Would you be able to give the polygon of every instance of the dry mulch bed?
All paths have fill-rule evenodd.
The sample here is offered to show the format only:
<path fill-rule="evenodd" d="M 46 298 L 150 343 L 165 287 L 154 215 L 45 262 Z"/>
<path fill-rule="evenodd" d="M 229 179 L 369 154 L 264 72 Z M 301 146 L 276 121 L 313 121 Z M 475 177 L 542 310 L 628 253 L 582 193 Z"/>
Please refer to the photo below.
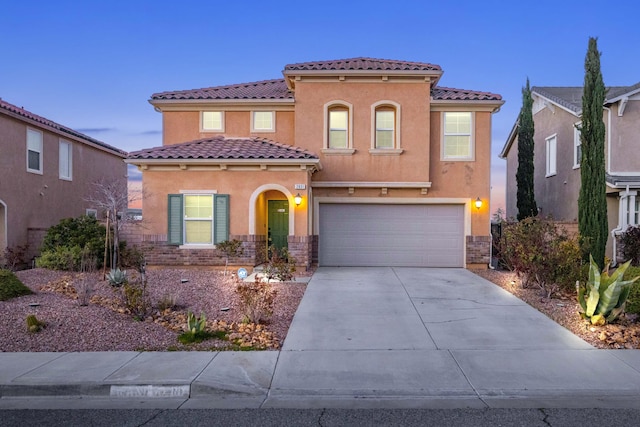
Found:
<path fill-rule="evenodd" d="M 296 310 L 306 288 L 306 284 L 293 282 L 271 284 L 277 293 L 272 316 L 265 325 L 244 324 L 240 300 L 235 290 L 237 284 L 232 274 L 225 276 L 219 271 L 200 269 L 180 269 L 165 268 L 148 270 L 148 295 L 153 308 L 143 319 L 135 319 L 122 303 L 121 290 L 115 290 L 98 274 L 87 276 L 82 274 L 42 269 L 25 270 L 16 273 L 19 279 L 36 294 L 0 301 L 0 352 L 64 351 L 133 351 L 260 349 L 278 349 L 285 337 Z M 208 329 L 226 331 L 231 340 L 210 339 L 200 343 L 182 345 L 177 338 L 186 328 L 186 314 L 190 311 L 199 317 L 202 312 L 206 315 Z M 94 290 L 89 305 L 80 305 L 77 292 L 83 281 L 93 285 Z M 39 333 L 27 332 L 26 317 L 32 313 L 47 325 Z M 160 310 L 157 303 L 169 297 L 176 300 L 176 308 Z"/>
<path fill-rule="evenodd" d="M 601 326 L 593 326 L 589 321 L 582 318 L 579 314 L 579 305 L 575 295 L 564 294 L 547 299 L 538 288 L 523 288 L 520 280 L 515 272 L 485 269 L 487 270 L 473 270 L 473 272 L 503 288 L 550 318 L 576 335 L 580 337 L 595 347 L 605 349 L 640 349 L 640 325 L 637 321 L 637 316 L 628 315 L 620 318 L 614 323 Z"/>

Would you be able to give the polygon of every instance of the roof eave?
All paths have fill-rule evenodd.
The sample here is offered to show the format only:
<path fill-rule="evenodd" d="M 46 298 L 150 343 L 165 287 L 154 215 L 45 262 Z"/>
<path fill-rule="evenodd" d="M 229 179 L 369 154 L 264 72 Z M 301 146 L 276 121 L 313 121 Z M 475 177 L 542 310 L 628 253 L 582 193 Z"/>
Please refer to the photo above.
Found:
<path fill-rule="evenodd" d="M 519 120 L 516 120 L 509 134 L 506 142 L 501 151 L 499 155 L 499 158 L 504 159 L 506 159 L 509 151 L 511 147 L 517 136 L 517 131 L 519 123 Z"/>
<path fill-rule="evenodd" d="M 213 165 L 226 164 L 243 165 L 241 164 L 253 165 L 258 164 L 281 165 L 320 165 L 320 159 L 269 159 L 265 158 L 251 159 L 192 159 L 187 158 L 183 159 L 124 159 L 126 164 L 141 165 L 145 164 L 150 165 L 168 165 L 191 164 L 208 164 Z"/>
<path fill-rule="evenodd" d="M 34 127 L 40 128 L 56 134 L 66 139 L 70 139 L 75 141 L 119 157 L 123 159 L 127 157 L 128 153 L 115 147 L 107 146 L 81 137 L 65 131 L 40 122 L 38 121 L 13 112 L 9 110 L 0 110 L 1 113 L 26 123 Z M 81 132 L 73 131 L 79 134 Z"/>
<path fill-rule="evenodd" d="M 431 99 L 431 107 L 449 107 L 454 105 L 467 106 L 481 107 L 485 107 L 493 112 L 497 112 L 500 108 L 505 102 L 504 100 L 438 100 Z"/>
<path fill-rule="evenodd" d="M 250 99 L 241 98 L 221 99 L 217 99 L 149 99 L 148 102 L 155 107 L 160 109 L 164 106 L 178 105 L 185 106 L 222 105 L 231 105 L 238 104 L 247 105 L 254 104 L 277 105 L 294 105 L 296 101 L 292 98 L 288 99 L 266 99 L 262 98 Z"/>

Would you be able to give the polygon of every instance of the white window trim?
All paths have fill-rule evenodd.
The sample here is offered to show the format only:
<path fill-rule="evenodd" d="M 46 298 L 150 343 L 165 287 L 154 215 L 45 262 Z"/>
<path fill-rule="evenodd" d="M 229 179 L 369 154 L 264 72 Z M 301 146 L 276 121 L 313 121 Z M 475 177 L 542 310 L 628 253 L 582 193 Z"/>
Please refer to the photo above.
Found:
<path fill-rule="evenodd" d="M 88 216 L 92 216 L 97 219 L 97 213 L 98 213 L 97 209 L 89 208 L 88 207 L 85 211 L 85 215 Z"/>
<path fill-rule="evenodd" d="M 44 141 L 44 137 L 43 132 L 31 128 L 27 128 L 26 143 L 26 162 L 27 172 L 43 175 L 43 161 Z M 29 168 L 29 142 L 28 144 L 29 136 L 28 138 L 29 132 L 33 132 L 40 135 L 39 169 L 33 169 Z"/>
<path fill-rule="evenodd" d="M 399 103 L 389 100 L 381 100 L 371 105 L 371 143 L 369 153 L 373 155 L 398 155 L 404 151 L 401 147 L 401 107 Z M 381 107 L 389 107 L 395 110 L 394 135 L 394 144 L 393 148 L 376 148 L 376 110 Z"/>
<path fill-rule="evenodd" d="M 255 110 L 251 112 L 251 132 L 256 133 L 272 133 L 276 131 L 276 115 L 275 111 L 274 111 Z M 270 113 L 272 117 L 272 127 L 269 129 L 256 129 L 254 125 L 255 113 Z"/>
<path fill-rule="evenodd" d="M 324 104 L 323 109 L 324 118 L 323 119 L 324 126 L 323 141 L 323 146 L 322 153 L 325 154 L 352 155 L 355 151 L 353 144 L 353 106 L 352 104 L 342 100 L 334 100 Z M 346 108 L 348 112 L 347 148 L 329 148 L 329 110 L 333 108 Z"/>
<path fill-rule="evenodd" d="M 69 181 L 73 181 L 73 144 L 69 141 L 60 138 L 59 143 L 59 179 Z M 61 170 L 62 162 L 62 158 L 60 150 L 63 145 L 68 145 L 68 159 L 67 157 L 69 175 L 67 176 L 63 175 Z"/>
<path fill-rule="evenodd" d="M 475 112 L 471 111 L 444 111 L 441 115 L 441 126 L 442 130 L 441 135 L 441 141 L 440 145 L 441 153 L 440 155 L 441 161 L 475 161 Z M 446 114 L 450 112 L 469 113 L 470 115 L 470 155 L 463 157 L 453 156 L 449 156 L 445 155 L 445 138 L 446 134 L 445 130 L 446 120 Z"/>
<path fill-rule="evenodd" d="M 574 134 L 573 157 L 573 169 L 577 169 L 580 168 L 580 161 L 578 158 L 578 147 L 581 146 L 581 133 L 578 127 L 580 124 L 580 122 L 578 122 L 574 124 Z"/>
<path fill-rule="evenodd" d="M 204 110 L 200 112 L 200 131 L 204 133 L 220 133 L 225 131 L 225 112 L 218 110 Z M 221 117 L 221 128 L 204 128 L 204 112 L 215 112 L 220 113 Z"/>
<path fill-rule="evenodd" d="M 551 177 L 557 175 L 557 134 L 553 134 L 545 139 L 545 177 Z M 553 139 L 554 143 L 553 150 L 554 152 L 554 169 L 555 170 L 551 171 L 550 144 Z"/>

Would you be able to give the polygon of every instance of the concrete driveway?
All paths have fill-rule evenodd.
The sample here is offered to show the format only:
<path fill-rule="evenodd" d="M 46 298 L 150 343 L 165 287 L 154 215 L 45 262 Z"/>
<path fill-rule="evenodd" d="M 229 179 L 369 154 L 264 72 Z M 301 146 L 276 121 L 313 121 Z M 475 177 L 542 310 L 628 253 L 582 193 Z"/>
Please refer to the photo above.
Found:
<path fill-rule="evenodd" d="M 313 277 L 301 302 L 283 346 L 283 350 L 437 350 L 558 349 L 587 349 L 591 346 L 508 292 L 465 269 L 431 268 L 319 268 Z"/>
<path fill-rule="evenodd" d="M 587 405 L 600 405 L 603 389 L 618 402 L 635 405 L 640 388 L 640 373 L 615 353 L 596 349 L 501 288 L 465 269 L 383 268 L 319 268 L 310 282 L 289 330 L 277 363 L 269 396 L 264 405 L 275 406 L 296 401 L 296 396 L 306 396 L 305 405 L 330 406 L 353 405 L 356 400 L 362 408 L 391 397 L 398 406 L 427 405 L 442 407 L 527 406 L 531 407 Z M 640 363 L 640 353 L 634 352 L 629 359 Z"/>

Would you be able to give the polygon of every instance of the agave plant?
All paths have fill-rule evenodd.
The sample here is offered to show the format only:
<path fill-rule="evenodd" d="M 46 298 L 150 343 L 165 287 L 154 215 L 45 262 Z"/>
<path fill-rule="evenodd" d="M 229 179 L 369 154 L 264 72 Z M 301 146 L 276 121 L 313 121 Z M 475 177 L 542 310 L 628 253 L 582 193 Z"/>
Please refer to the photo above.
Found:
<path fill-rule="evenodd" d="M 109 273 L 108 273 L 106 277 L 111 286 L 116 287 L 120 287 L 127 282 L 127 275 L 126 270 L 121 270 L 118 268 L 114 269 L 111 269 Z"/>
<path fill-rule="evenodd" d="M 578 282 L 576 283 L 577 287 L 578 300 L 582 310 L 581 314 L 583 318 L 590 319 L 591 323 L 595 325 L 603 325 L 608 322 L 616 320 L 624 311 L 626 301 L 633 283 L 640 278 L 639 276 L 627 281 L 623 280 L 624 273 L 629 266 L 631 261 L 625 263 L 615 270 L 611 276 L 608 272 L 609 266 L 608 263 L 601 274 L 598 267 L 590 255 L 590 263 L 589 278 L 586 284 L 582 285 Z"/>
<path fill-rule="evenodd" d="M 196 317 L 192 312 L 189 312 L 187 318 L 187 325 L 188 331 L 195 335 L 196 333 L 203 332 L 206 326 L 206 316 L 202 312 L 200 318 Z"/>

